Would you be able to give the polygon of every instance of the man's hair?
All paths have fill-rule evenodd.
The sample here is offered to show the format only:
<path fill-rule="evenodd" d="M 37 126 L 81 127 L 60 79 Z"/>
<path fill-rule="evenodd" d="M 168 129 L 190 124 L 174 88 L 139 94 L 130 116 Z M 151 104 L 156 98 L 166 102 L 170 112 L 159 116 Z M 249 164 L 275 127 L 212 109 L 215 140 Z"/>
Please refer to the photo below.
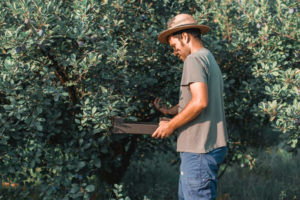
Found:
<path fill-rule="evenodd" d="M 172 36 L 179 39 L 182 39 L 182 33 L 186 32 L 187 33 L 191 35 L 195 38 L 201 41 L 201 33 L 200 29 L 193 28 L 191 29 L 185 29 L 174 33 L 169 36 L 169 38 Z"/>

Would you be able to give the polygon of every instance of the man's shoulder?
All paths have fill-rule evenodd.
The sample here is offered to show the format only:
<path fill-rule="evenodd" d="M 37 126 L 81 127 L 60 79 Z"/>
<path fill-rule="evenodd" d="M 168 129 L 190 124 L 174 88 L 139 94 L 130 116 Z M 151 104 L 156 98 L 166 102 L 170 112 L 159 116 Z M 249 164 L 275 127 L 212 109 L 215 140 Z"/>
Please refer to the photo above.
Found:
<path fill-rule="evenodd" d="M 204 47 L 200 49 L 192 54 L 189 55 L 193 56 L 205 56 L 209 54 L 211 54 L 210 50 Z"/>
<path fill-rule="evenodd" d="M 205 48 L 202 48 L 197 51 L 187 56 L 187 57 L 184 62 L 186 64 L 191 63 L 189 62 L 195 63 L 193 62 L 200 63 L 198 62 L 204 63 L 202 62 L 206 63 L 208 59 L 209 56 L 210 58 L 211 52 L 209 50 Z"/>
<path fill-rule="evenodd" d="M 195 52 L 190 54 L 190 55 L 187 56 L 187 60 L 200 58 L 207 57 L 212 53 L 207 49 L 205 48 L 203 48 L 199 49 L 199 50 Z"/>

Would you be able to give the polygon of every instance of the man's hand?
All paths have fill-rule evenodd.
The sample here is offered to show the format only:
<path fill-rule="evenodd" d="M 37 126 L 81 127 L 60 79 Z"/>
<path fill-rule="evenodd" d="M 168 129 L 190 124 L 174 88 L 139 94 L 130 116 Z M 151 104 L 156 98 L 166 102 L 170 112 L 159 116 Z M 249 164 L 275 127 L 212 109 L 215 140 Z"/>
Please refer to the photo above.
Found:
<path fill-rule="evenodd" d="M 159 111 L 165 115 L 169 114 L 168 113 L 168 109 L 165 105 L 161 106 L 160 104 L 161 100 L 160 98 L 155 98 L 154 103 L 155 108 Z"/>
<path fill-rule="evenodd" d="M 156 130 L 152 135 L 153 138 L 162 138 L 162 139 L 167 137 L 171 135 L 174 131 L 174 129 L 172 127 L 169 122 L 165 121 L 161 121 L 159 124 L 159 126 Z"/>

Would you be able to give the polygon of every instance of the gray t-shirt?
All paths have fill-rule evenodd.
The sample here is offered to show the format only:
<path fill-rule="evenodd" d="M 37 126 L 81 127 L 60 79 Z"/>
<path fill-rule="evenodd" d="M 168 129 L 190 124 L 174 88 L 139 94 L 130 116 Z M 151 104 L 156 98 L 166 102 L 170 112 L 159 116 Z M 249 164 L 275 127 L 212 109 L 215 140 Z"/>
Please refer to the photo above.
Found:
<path fill-rule="evenodd" d="M 191 93 L 189 84 L 196 82 L 203 82 L 207 84 L 208 88 L 208 105 L 196 118 L 179 128 L 178 127 L 177 152 L 206 153 L 219 147 L 226 146 L 227 137 L 227 133 L 224 110 L 223 93 L 223 80 L 221 72 L 211 52 L 205 48 L 201 48 L 200 50 L 191 54 L 185 59 L 180 88 L 179 106 L 178 111 L 180 113 L 191 99 Z"/>

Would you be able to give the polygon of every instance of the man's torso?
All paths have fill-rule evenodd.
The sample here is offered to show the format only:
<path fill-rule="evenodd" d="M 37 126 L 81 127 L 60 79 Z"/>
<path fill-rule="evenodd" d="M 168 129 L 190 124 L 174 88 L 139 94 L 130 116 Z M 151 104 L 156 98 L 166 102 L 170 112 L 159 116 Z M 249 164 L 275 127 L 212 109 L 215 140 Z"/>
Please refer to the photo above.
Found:
<path fill-rule="evenodd" d="M 178 129 L 179 134 L 177 142 L 177 151 L 181 152 L 204 153 L 208 152 L 219 147 L 226 146 L 227 133 L 224 110 L 223 97 L 223 80 L 221 72 L 213 56 L 209 50 L 203 48 L 198 51 L 191 54 L 185 59 L 180 88 L 180 95 L 178 112 L 181 112 L 183 108 L 187 105 L 191 98 L 191 94 L 189 84 L 195 82 L 205 82 L 208 87 L 209 104 L 195 119 L 189 122 Z"/>

